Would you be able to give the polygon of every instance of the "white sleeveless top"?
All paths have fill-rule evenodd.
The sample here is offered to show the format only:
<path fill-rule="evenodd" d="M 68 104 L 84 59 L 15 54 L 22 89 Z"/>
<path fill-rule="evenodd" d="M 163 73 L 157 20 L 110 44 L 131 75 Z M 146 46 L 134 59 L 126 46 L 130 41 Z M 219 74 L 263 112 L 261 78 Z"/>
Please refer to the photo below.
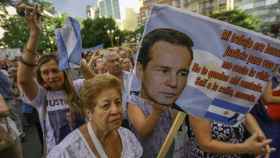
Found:
<path fill-rule="evenodd" d="M 47 156 L 49 158 L 96 158 L 95 154 L 92 151 L 89 146 L 87 142 L 78 128 L 71 133 L 59 144 L 52 149 Z M 143 150 L 141 145 L 133 133 L 127 129 L 122 127 L 121 126 L 118 130 L 119 136 L 120 134 L 122 144 L 122 148 L 123 150 L 121 154 L 121 158 L 139 158 L 142 156 Z"/>

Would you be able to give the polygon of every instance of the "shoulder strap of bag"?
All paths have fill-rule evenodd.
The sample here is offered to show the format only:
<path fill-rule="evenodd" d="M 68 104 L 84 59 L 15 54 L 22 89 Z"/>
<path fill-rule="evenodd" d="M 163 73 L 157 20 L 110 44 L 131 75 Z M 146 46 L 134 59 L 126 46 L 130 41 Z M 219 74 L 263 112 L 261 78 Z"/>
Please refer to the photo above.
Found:
<path fill-rule="evenodd" d="M 42 129 L 43 133 L 43 151 L 42 158 L 45 158 L 47 154 L 48 150 L 47 152 L 47 142 L 46 144 L 47 140 L 46 142 L 47 136 L 46 122 L 47 112 L 47 95 L 44 96 L 43 112 L 43 119 L 42 117 L 43 121 Z"/>
<path fill-rule="evenodd" d="M 95 146 L 97 151 L 101 158 L 108 158 L 100 142 L 96 136 L 94 132 L 90 123 L 87 123 L 87 125 L 88 131 L 92 141 L 93 142 Z"/>

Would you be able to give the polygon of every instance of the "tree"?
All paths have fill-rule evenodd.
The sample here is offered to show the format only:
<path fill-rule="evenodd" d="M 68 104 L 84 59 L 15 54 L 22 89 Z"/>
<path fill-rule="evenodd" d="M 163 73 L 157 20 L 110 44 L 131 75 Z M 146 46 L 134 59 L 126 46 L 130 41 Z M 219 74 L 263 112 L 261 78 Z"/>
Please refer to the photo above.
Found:
<path fill-rule="evenodd" d="M 0 27 L 2 27 L 6 32 L 5 31 L 4 36 L 0 41 L 0 47 L 17 48 L 23 48 L 28 37 L 28 29 L 24 18 L 19 16 L 10 16 L 6 14 L 4 15 L 0 15 Z M 44 16 L 43 18 L 42 25 L 42 32 L 40 37 L 40 41 L 38 45 L 38 51 L 41 52 L 52 52 L 56 50 L 55 37 L 55 36 L 54 32 L 56 28 L 61 27 L 66 18 L 66 14 L 65 16 L 64 14 L 58 17 L 48 17 Z M 54 13 L 54 8 L 52 4 L 46 0 L 33 0 L 31 4 L 30 5 L 34 3 L 40 4 L 44 10 L 50 12 L 50 13 Z M 1 0 L 1 4 L 0 7 L 4 8 L 4 12 L 5 10 L 5 6 L 11 5 L 10 0 Z M 27 0 L 21 0 L 21 2 L 29 4 Z"/>
<path fill-rule="evenodd" d="M 141 40 L 140 39 L 144 31 L 144 25 L 140 25 L 140 27 L 139 25 L 135 31 L 135 35 L 137 40 Z"/>
<path fill-rule="evenodd" d="M 116 25 L 115 21 L 111 18 L 106 18 L 102 17 L 102 18 L 89 19 L 89 18 L 82 21 L 82 26 L 81 33 L 83 44 L 83 48 L 88 48 L 93 47 L 99 44 L 104 44 L 104 47 L 109 47 L 115 44 L 117 44 L 121 38 L 121 32 L 117 26 Z M 118 39 L 116 38 L 114 37 L 118 37 Z"/>
<path fill-rule="evenodd" d="M 22 48 L 24 47 L 29 35 L 28 34 L 28 30 L 27 25 L 24 18 L 17 16 L 12 16 L 10 17 L 5 17 L 0 26 L 1 27 L 5 30 L 4 36 L 0 41 L 0 47 L 17 48 Z M 40 37 L 40 41 L 38 47 L 38 51 L 41 52 L 52 52 L 56 50 L 55 37 L 54 30 L 60 26 L 61 28 L 66 17 L 65 16 L 61 16 L 59 17 L 52 18 L 50 17 L 44 17 L 42 23 L 42 32 Z"/>
<path fill-rule="evenodd" d="M 144 31 L 144 25 L 141 25 L 137 27 L 134 31 L 130 31 L 126 30 L 122 31 L 123 42 L 124 41 L 128 42 L 137 43 L 139 40 L 140 42 L 140 39 Z"/>
<path fill-rule="evenodd" d="M 11 4 L 11 1 L 9 0 L 0 0 L 0 5 L 2 6 L 6 6 Z"/>
<path fill-rule="evenodd" d="M 251 30 L 258 31 L 259 31 L 260 27 L 260 21 L 258 18 L 248 14 L 246 12 L 238 10 L 232 10 L 230 11 L 226 11 L 224 12 L 211 14 L 210 17 L 224 21 L 232 24 L 246 28 Z"/>

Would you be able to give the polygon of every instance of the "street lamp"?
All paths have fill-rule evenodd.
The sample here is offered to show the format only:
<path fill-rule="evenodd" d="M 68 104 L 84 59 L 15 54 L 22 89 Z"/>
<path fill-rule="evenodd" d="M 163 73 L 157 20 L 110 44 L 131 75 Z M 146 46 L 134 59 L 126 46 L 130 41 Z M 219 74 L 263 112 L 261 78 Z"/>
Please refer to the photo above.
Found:
<path fill-rule="evenodd" d="M 114 46 L 113 39 L 114 30 L 113 29 L 109 29 L 108 31 L 107 29 L 107 33 L 109 37 L 111 42 L 111 46 L 113 47 Z"/>
<path fill-rule="evenodd" d="M 115 40 L 117 44 L 118 47 L 120 43 L 120 40 L 119 42 L 120 38 L 121 37 L 117 36 L 116 35 Z"/>

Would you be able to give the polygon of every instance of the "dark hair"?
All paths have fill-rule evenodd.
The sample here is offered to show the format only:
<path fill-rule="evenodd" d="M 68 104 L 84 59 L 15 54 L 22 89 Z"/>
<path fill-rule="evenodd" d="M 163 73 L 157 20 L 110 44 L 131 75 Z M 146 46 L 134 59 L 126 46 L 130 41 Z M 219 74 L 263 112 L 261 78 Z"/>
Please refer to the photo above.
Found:
<path fill-rule="evenodd" d="M 141 46 L 139 52 L 138 59 L 138 63 L 139 61 L 142 65 L 144 69 L 150 60 L 151 59 L 151 55 L 150 57 L 149 52 L 152 47 L 155 43 L 159 41 L 164 41 L 173 44 L 186 47 L 190 52 L 191 54 L 191 58 L 193 58 L 193 53 L 192 49 L 193 45 L 193 42 L 190 37 L 183 33 L 176 30 L 165 28 L 160 28 L 152 31 L 145 35 L 145 37 L 143 38 Z"/>
<path fill-rule="evenodd" d="M 72 83 L 72 80 L 67 76 L 65 71 L 63 71 L 64 77 L 65 77 L 63 90 L 65 91 L 66 95 L 66 101 L 69 105 L 71 109 L 71 110 L 82 113 L 81 112 L 79 107 L 80 101 L 78 94 L 77 95 L 74 87 Z M 43 65 L 53 60 L 54 61 L 58 64 L 59 64 L 59 62 L 56 55 L 52 54 L 48 55 L 43 55 L 38 61 L 38 66 L 36 72 L 36 77 L 39 84 L 45 88 L 48 89 L 48 87 L 44 87 L 44 82 L 41 75 L 41 70 L 40 70 L 42 66 Z"/>

